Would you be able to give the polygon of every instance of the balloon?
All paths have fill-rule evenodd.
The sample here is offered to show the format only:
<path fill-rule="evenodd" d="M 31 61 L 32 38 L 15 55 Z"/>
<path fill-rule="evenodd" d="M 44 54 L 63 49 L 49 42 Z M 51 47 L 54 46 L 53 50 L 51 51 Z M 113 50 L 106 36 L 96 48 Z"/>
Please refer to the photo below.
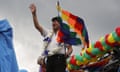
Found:
<path fill-rule="evenodd" d="M 86 50 L 82 50 L 81 53 L 82 56 L 83 54 L 85 51 Z"/>
<path fill-rule="evenodd" d="M 83 60 L 82 56 L 81 56 L 77 54 L 76 56 L 75 54 L 75 59 L 79 61 L 83 62 Z"/>
<path fill-rule="evenodd" d="M 94 48 L 94 43 L 91 43 L 90 46 L 90 48 Z"/>
<path fill-rule="evenodd" d="M 76 61 L 74 56 L 72 56 L 70 62 L 71 64 L 76 65 Z"/>
<path fill-rule="evenodd" d="M 85 67 L 86 66 L 90 63 L 92 62 L 93 63 L 97 62 L 99 59 L 101 57 L 108 52 L 114 51 L 113 50 L 114 46 L 116 46 L 116 45 L 120 47 L 120 27 L 119 27 L 115 29 L 115 31 L 109 34 L 105 35 L 105 37 L 101 37 L 99 40 L 94 43 L 90 44 L 90 47 L 88 48 L 83 48 L 85 49 L 81 51 L 80 54 L 79 56 L 79 54 L 75 55 L 74 55 L 69 59 L 67 61 L 68 65 L 67 66 L 69 70 L 79 69 L 80 65 L 81 66 Z"/>
<path fill-rule="evenodd" d="M 74 69 L 77 70 L 81 67 L 78 66 L 74 66 Z"/>
<path fill-rule="evenodd" d="M 117 36 L 116 32 L 112 32 L 113 37 L 115 40 L 116 41 L 120 41 L 120 37 Z"/>
<path fill-rule="evenodd" d="M 78 66 L 82 65 L 83 63 L 81 61 L 77 60 L 76 63 Z"/>
<path fill-rule="evenodd" d="M 69 70 L 73 69 L 72 68 L 70 64 L 67 64 L 67 69 Z"/>
<path fill-rule="evenodd" d="M 77 70 L 81 67 L 78 66 L 75 66 L 74 64 L 73 68 L 76 70 Z"/>
<path fill-rule="evenodd" d="M 113 44 L 111 44 L 108 40 L 109 35 L 108 33 L 105 37 L 105 43 L 110 46 L 113 46 Z"/>
<path fill-rule="evenodd" d="M 89 55 L 85 52 L 84 51 L 83 55 L 86 59 L 90 60 L 91 59 L 90 55 Z"/>
<path fill-rule="evenodd" d="M 110 33 L 107 39 L 109 43 L 113 44 L 114 42 L 115 44 L 115 41 L 112 35 L 112 33 Z"/>
<path fill-rule="evenodd" d="M 104 51 L 104 49 L 100 41 L 97 41 L 94 46 L 95 48 L 99 48 L 100 51 Z"/>
<path fill-rule="evenodd" d="M 84 62 L 83 61 L 84 65 L 88 64 L 89 61 L 85 58 L 83 58 Z"/>
<path fill-rule="evenodd" d="M 90 53 L 88 50 L 87 48 L 86 53 L 92 57 L 92 58 L 95 57 L 97 56 L 93 54 L 92 55 L 92 50 Z"/>
<path fill-rule="evenodd" d="M 100 42 L 104 40 L 104 37 L 101 37 L 99 40 Z"/>
<path fill-rule="evenodd" d="M 75 65 L 69 64 L 67 66 L 68 70 L 72 70 L 73 69 L 77 70 L 81 67 Z"/>
<path fill-rule="evenodd" d="M 94 48 L 92 51 L 93 56 L 94 55 L 97 55 L 101 53 L 100 49 L 98 48 Z"/>
<path fill-rule="evenodd" d="M 120 36 L 120 27 L 117 27 L 116 30 L 115 30 L 119 38 Z"/>
<path fill-rule="evenodd" d="M 90 52 L 94 49 L 90 47 L 90 48 L 87 49 L 88 52 Z"/>
<path fill-rule="evenodd" d="M 110 50 L 111 47 L 105 43 L 105 39 L 103 38 L 100 39 L 100 40 L 103 47 L 105 51 Z"/>
<path fill-rule="evenodd" d="M 96 62 L 98 58 L 96 57 L 95 57 L 91 59 L 90 62 Z"/>

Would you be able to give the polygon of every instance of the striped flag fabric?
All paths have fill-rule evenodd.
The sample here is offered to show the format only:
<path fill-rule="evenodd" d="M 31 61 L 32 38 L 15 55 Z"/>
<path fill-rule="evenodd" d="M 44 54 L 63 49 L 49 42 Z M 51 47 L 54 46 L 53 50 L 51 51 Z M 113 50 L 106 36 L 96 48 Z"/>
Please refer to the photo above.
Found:
<path fill-rule="evenodd" d="M 84 20 L 81 18 L 75 15 L 74 15 L 71 13 L 67 11 L 62 9 L 62 7 L 61 9 L 58 2 L 57 6 L 58 4 L 57 8 L 59 13 L 59 18 L 61 19 L 60 22 L 60 30 L 58 31 L 57 42 L 63 42 L 67 43 L 71 45 L 78 45 L 82 44 L 87 47 L 89 47 L 89 40 L 88 33 L 86 27 L 84 23 Z"/>

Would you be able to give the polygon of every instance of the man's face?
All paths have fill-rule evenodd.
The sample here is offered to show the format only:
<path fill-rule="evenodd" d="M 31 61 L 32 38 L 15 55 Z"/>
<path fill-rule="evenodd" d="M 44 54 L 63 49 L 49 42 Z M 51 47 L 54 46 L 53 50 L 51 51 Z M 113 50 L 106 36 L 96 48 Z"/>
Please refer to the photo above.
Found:
<path fill-rule="evenodd" d="M 60 25 L 58 21 L 56 20 L 52 22 L 53 31 L 54 29 L 55 31 L 59 29 L 60 27 Z"/>

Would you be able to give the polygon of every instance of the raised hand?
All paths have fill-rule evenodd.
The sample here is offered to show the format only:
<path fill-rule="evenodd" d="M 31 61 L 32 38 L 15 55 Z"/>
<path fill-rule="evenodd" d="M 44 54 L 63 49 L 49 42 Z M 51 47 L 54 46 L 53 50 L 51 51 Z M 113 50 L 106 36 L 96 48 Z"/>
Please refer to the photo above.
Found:
<path fill-rule="evenodd" d="M 36 14 L 36 8 L 35 4 L 31 4 L 29 8 L 30 8 L 32 14 Z"/>

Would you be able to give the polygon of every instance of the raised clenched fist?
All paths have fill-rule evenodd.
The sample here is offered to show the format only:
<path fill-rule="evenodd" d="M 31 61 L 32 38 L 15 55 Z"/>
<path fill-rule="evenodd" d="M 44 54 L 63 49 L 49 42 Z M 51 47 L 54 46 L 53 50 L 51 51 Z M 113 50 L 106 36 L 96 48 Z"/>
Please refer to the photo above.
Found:
<path fill-rule="evenodd" d="M 31 4 L 30 7 L 29 7 L 32 13 L 32 14 L 36 14 L 36 8 L 35 4 Z"/>

